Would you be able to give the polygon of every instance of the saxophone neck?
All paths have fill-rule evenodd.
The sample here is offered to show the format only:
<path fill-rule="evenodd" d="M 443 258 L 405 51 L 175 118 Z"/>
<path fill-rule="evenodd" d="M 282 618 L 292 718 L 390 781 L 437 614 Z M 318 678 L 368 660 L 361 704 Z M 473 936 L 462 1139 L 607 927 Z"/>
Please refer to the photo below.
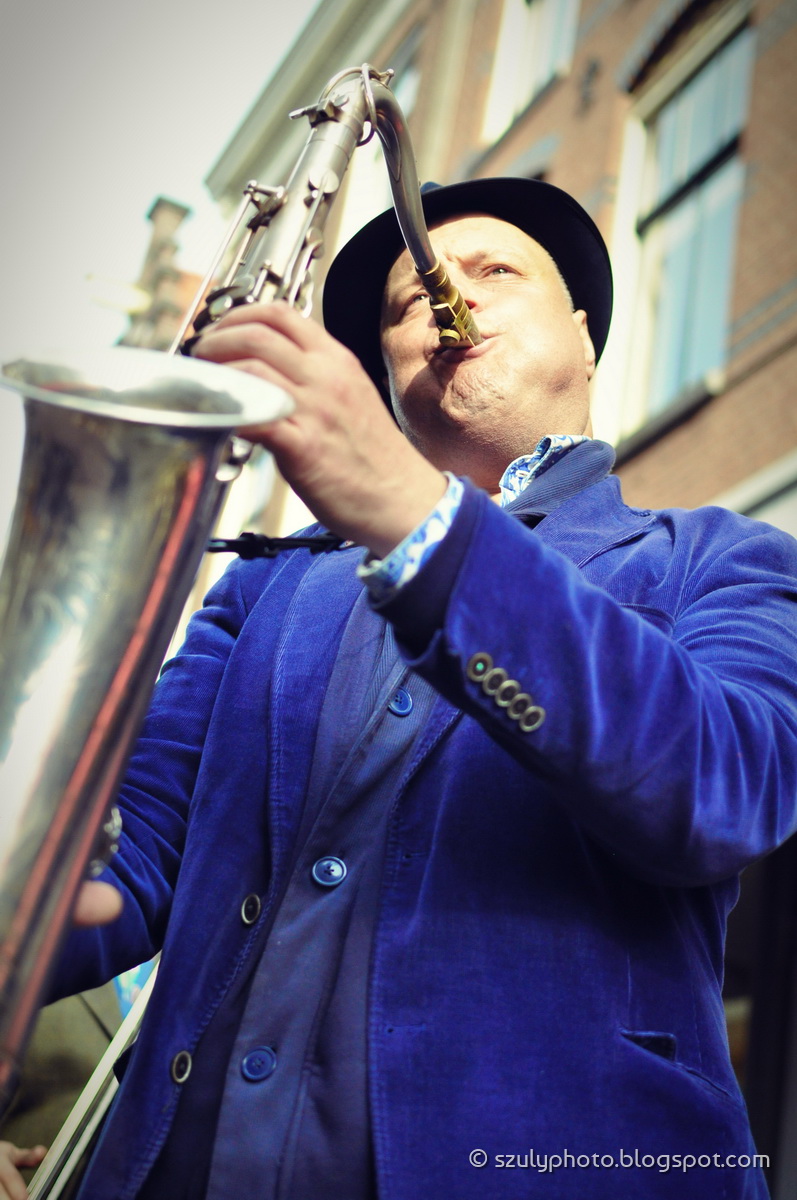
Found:
<path fill-rule="evenodd" d="M 368 64 L 335 74 L 326 84 L 317 103 L 289 114 L 293 119 L 307 117 L 312 130 L 286 185 L 275 189 L 250 182 L 244 191 L 244 203 L 208 274 L 212 276 L 243 227 L 243 242 L 225 279 L 205 297 L 210 278 L 204 279 L 196 302 L 176 338 L 173 349 L 190 347 L 194 339 L 182 342 L 192 323 L 196 334 L 239 304 L 283 300 L 307 313 L 312 305 L 311 265 L 323 250 L 323 231 L 355 149 L 377 134 L 382 144 L 398 223 L 410 254 L 427 287 L 442 343 L 450 346 L 464 339 L 476 345 L 481 339 L 467 305 L 439 266 L 426 229 L 412 145 L 402 110 L 389 87 L 392 71 L 380 73 Z"/>

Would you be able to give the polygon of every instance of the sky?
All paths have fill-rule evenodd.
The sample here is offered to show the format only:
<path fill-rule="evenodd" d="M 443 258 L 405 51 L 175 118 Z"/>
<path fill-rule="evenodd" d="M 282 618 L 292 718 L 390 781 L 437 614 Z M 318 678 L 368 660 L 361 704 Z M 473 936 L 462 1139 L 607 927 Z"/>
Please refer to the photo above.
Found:
<path fill-rule="evenodd" d="M 145 215 L 160 194 L 192 207 L 193 215 L 182 225 L 180 267 L 204 274 L 226 223 L 220 219 L 202 181 L 314 9 L 317 0 L 167 0 L 6 0 L 0 23 L 0 169 L 3 181 L 0 214 L 0 363 L 45 346 L 111 346 L 127 324 L 119 312 L 97 305 L 86 277 L 123 284 L 136 281 L 152 228 Z M 0 542 L 16 463 L 20 419 L 11 393 L 0 390 Z"/>
<path fill-rule="evenodd" d="M 4 179 L 0 241 L 2 270 L 0 356 L 14 355 L 21 344 L 45 335 L 46 343 L 72 344 L 72 335 L 86 344 L 111 345 L 125 321 L 94 303 L 85 276 L 133 283 L 140 268 L 151 228 L 145 214 L 159 193 L 191 206 L 196 215 L 184 224 L 186 244 L 180 265 L 204 273 L 222 227 L 202 180 L 314 8 L 317 0 L 224 0 L 212 6 L 207 0 L 148 0 L 11 0 L 3 17 L 0 62 L 0 158 Z"/>

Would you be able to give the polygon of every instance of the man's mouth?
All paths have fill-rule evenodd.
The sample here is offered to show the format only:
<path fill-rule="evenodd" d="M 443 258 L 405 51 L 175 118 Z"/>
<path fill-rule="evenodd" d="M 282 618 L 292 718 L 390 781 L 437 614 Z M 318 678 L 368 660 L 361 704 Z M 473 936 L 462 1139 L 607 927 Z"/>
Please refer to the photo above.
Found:
<path fill-rule="evenodd" d="M 454 363 L 479 357 L 486 351 L 493 335 L 483 336 L 483 340 L 476 347 L 465 341 L 453 347 L 440 345 L 436 346 L 433 351 L 432 357 L 441 361 Z"/>

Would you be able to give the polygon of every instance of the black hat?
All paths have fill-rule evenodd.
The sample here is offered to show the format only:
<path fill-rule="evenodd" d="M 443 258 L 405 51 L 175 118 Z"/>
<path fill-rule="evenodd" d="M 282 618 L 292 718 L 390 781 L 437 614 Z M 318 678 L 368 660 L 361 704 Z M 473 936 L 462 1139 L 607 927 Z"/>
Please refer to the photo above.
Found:
<path fill-rule="evenodd" d="M 568 286 L 575 308 L 586 310 L 591 336 L 598 359 L 606 342 L 612 310 L 612 275 L 608 252 L 600 232 L 586 211 L 567 193 L 545 182 L 514 177 L 477 179 L 446 186 L 427 184 L 422 189 L 422 206 L 429 226 L 462 213 L 484 213 L 519 227 L 548 251 Z M 382 297 L 389 270 L 405 246 L 393 207 L 370 221 L 342 248 L 331 265 L 324 285 L 323 310 L 325 329 L 354 352 L 382 392 L 385 369 L 380 350 L 379 332 Z"/>

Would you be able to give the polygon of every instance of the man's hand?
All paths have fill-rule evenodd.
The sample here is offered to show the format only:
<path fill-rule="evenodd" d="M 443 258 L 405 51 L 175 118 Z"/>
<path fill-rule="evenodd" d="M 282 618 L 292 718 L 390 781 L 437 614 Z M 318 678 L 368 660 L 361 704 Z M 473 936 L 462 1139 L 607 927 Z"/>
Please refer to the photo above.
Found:
<path fill-rule="evenodd" d="M 28 1189 L 18 1168 L 33 1168 L 40 1164 L 46 1153 L 46 1149 L 42 1144 L 29 1149 L 18 1148 L 10 1142 L 0 1141 L 0 1200 L 25 1200 L 28 1196 Z"/>
<path fill-rule="evenodd" d="M 446 478 L 420 455 L 401 434 L 373 384 L 353 354 L 318 326 L 282 303 L 246 305 L 235 309 L 205 331 L 193 351 L 194 356 L 242 369 L 277 385 L 294 397 L 296 412 L 270 425 L 243 429 L 241 434 L 271 450 L 285 478 L 323 524 L 336 533 L 365 546 L 382 558 L 419 524 L 436 505 L 446 489 Z"/>

